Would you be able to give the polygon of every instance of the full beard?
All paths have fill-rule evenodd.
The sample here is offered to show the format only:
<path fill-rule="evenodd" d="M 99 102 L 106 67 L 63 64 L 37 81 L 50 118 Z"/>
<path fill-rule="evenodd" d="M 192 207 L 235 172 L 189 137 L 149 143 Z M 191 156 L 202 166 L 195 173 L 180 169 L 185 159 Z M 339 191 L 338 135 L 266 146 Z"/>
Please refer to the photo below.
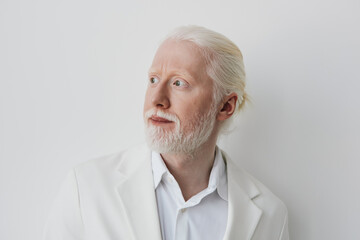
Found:
<path fill-rule="evenodd" d="M 208 140 L 214 128 L 216 119 L 215 119 L 217 111 L 216 107 L 212 105 L 211 110 L 204 114 L 197 114 L 186 126 L 182 126 L 177 116 L 160 111 L 152 110 L 148 111 L 145 115 L 145 133 L 148 146 L 153 150 L 159 153 L 173 153 L 192 154 L 202 145 Z M 170 120 L 175 123 L 175 128 L 171 130 L 150 124 L 148 121 L 148 117 L 155 114 L 160 117 L 162 117 Z"/>

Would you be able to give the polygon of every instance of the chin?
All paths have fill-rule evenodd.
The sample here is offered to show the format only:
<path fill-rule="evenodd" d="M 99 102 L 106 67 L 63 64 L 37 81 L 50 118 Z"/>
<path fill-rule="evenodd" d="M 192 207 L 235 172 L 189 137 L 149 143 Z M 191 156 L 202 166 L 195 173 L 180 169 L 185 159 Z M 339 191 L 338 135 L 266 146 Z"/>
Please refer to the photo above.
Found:
<path fill-rule="evenodd" d="M 159 153 L 171 153 L 176 152 L 176 144 L 169 138 L 170 137 L 165 135 L 151 134 L 148 131 L 146 134 L 146 140 L 147 144 L 151 150 L 152 150 Z"/>
<path fill-rule="evenodd" d="M 151 134 L 150 132 L 146 132 L 146 140 L 147 144 L 151 150 L 152 150 L 159 153 L 171 153 L 176 154 L 180 153 L 185 154 L 190 154 L 196 151 L 196 150 L 200 145 L 196 138 L 189 138 L 189 136 L 186 137 L 182 136 L 184 135 L 171 133 L 159 135 L 155 134 Z"/>

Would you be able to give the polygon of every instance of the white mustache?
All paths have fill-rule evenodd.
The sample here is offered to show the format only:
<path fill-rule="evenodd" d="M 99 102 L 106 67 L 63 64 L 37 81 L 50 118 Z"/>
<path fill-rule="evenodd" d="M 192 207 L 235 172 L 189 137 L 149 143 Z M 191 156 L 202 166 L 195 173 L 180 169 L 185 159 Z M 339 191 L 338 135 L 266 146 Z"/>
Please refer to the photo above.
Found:
<path fill-rule="evenodd" d="M 172 121 L 176 123 L 176 125 L 180 125 L 180 121 L 178 117 L 176 115 L 168 113 L 162 112 L 164 111 L 153 109 L 149 109 L 145 114 L 145 121 L 153 116 L 155 116 L 163 118 L 169 121 Z"/>

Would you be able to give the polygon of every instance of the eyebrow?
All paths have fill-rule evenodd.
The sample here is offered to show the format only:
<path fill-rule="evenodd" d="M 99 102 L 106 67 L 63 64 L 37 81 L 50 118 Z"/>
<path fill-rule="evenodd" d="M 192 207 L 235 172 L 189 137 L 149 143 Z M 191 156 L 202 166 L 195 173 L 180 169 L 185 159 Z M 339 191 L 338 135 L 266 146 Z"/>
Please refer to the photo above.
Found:
<path fill-rule="evenodd" d="M 183 76 L 187 78 L 193 79 L 195 77 L 192 77 L 189 73 L 182 71 L 170 71 L 170 75 L 178 75 Z M 157 73 L 158 72 L 154 69 L 150 69 L 148 72 L 148 75 L 152 75 L 152 74 L 156 75 Z"/>

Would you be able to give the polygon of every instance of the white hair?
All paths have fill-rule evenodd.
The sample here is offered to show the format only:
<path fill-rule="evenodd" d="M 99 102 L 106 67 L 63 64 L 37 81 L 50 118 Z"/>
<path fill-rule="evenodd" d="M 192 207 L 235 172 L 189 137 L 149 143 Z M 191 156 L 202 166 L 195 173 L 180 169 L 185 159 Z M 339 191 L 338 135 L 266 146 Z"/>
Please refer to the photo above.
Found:
<path fill-rule="evenodd" d="M 193 43 L 198 47 L 206 62 L 207 67 L 206 71 L 208 75 L 214 82 L 214 96 L 215 104 L 222 102 L 225 96 L 234 92 L 238 95 L 238 100 L 236 112 L 240 111 L 248 100 L 248 96 L 245 91 L 245 72 L 242 53 L 238 47 L 233 42 L 223 35 L 214 31 L 198 26 L 191 25 L 189 26 L 183 26 L 175 29 L 163 40 L 171 39 L 181 41 L 188 41 Z M 230 124 L 230 119 L 226 120 L 221 128 L 222 132 L 228 128 Z"/>

